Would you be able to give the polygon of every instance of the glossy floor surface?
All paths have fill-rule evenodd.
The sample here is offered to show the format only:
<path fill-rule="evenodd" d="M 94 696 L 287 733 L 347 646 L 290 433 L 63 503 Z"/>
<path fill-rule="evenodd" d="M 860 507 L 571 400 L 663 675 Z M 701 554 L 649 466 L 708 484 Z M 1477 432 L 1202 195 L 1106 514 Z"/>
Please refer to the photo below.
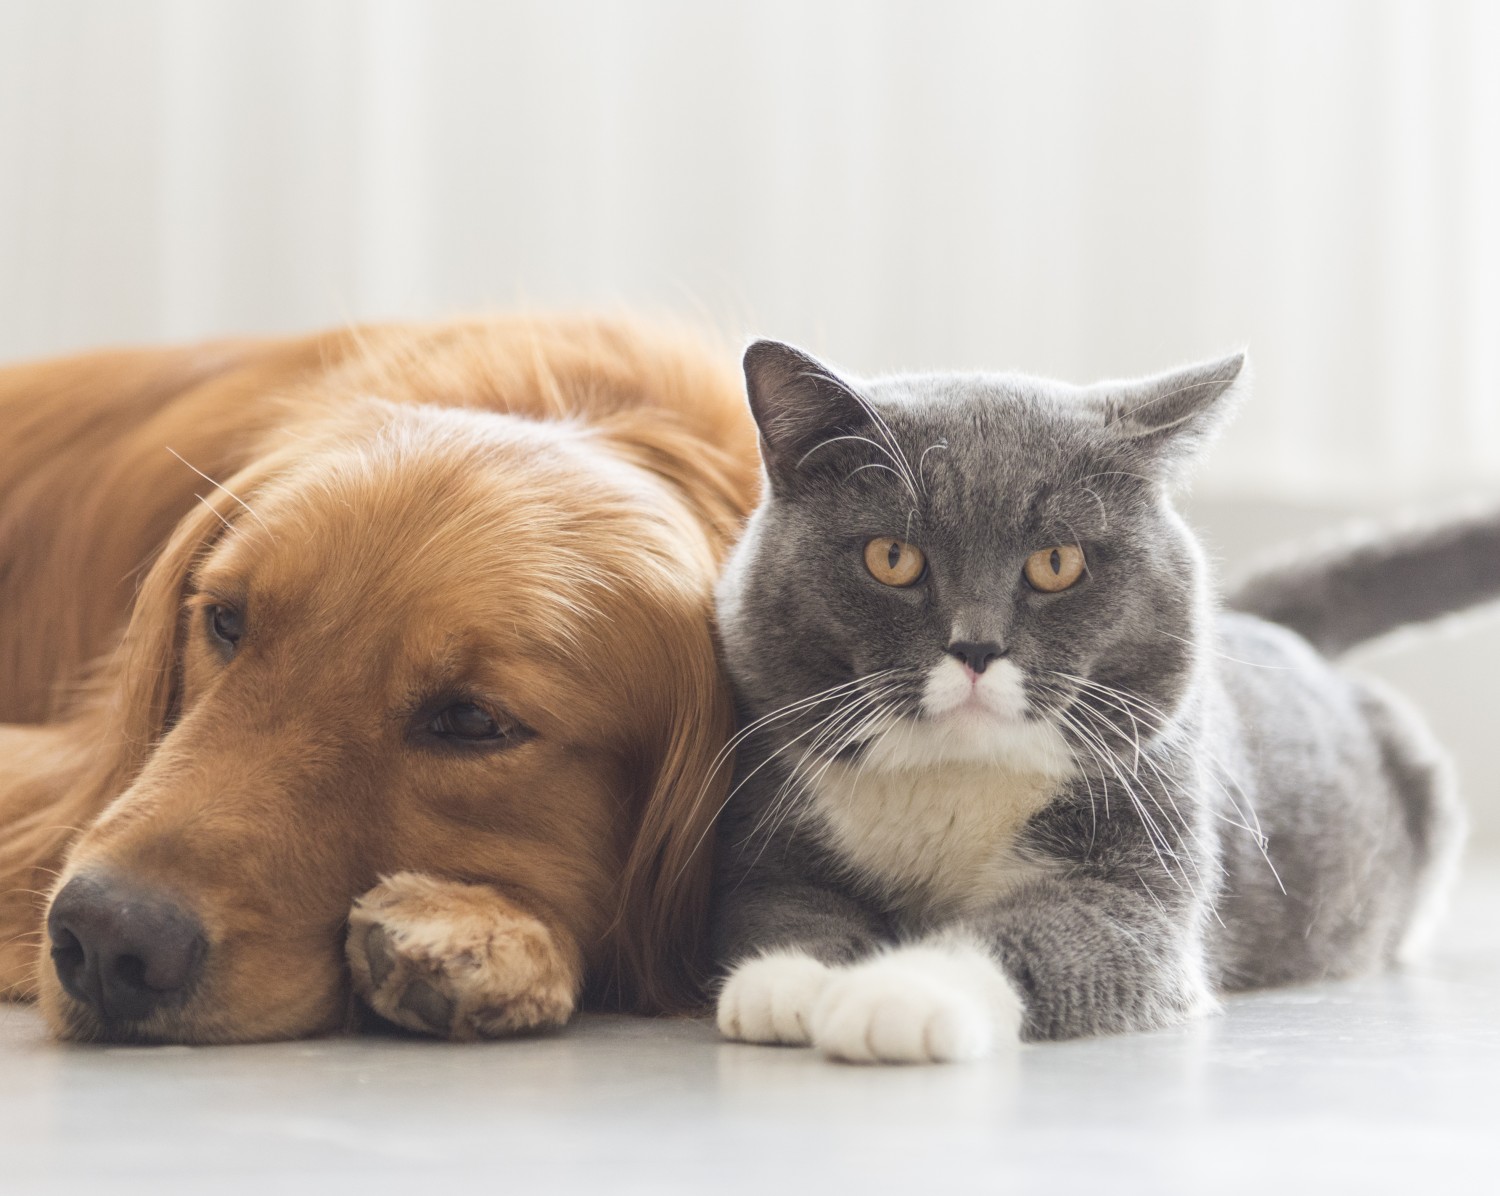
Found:
<path fill-rule="evenodd" d="M 721 1044 L 706 1023 L 587 1018 L 557 1037 L 475 1047 L 372 1037 L 234 1048 L 67 1048 L 49 1043 L 33 1010 L 0 1006 L 0 1193 L 166 1193 L 603 1192 L 932 1192 L 1447 1193 L 1500 1191 L 1500 866 L 1470 866 L 1440 948 L 1427 967 L 1366 982 L 1253 995 L 1230 1000 L 1222 1014 L 1175 1032 L 1028 1048 L 977 1065 L 874 1069 L 828 1064 L 807 1051 Z"/>

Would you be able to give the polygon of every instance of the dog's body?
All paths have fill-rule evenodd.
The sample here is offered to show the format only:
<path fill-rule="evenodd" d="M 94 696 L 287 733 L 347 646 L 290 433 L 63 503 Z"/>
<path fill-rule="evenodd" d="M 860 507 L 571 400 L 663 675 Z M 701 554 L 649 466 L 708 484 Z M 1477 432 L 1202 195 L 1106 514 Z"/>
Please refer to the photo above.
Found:
<path fill-rule="evenodd" d="M 56 1032 L 76 1038 L 221 1041 L 292 1036 L 335 1028 L 349 1019 L 348 981 L 379 1013 L 413 1028 L 466 1037 L 561 1023 L 586 991 L 615 1006 L 661 1010 L 686 1001 L 705 899 L 707 825 L 721 797 L 711 764 L 733 717 L 714 658 L 708 613 L 715 570 L 758 486 L 754 438 L 734 376 L 688 338 L 608 322 L 514 319 L 83 357 L 0 370 L 0 723 L 0 908 L 0 992 L 38 998 Z"/>

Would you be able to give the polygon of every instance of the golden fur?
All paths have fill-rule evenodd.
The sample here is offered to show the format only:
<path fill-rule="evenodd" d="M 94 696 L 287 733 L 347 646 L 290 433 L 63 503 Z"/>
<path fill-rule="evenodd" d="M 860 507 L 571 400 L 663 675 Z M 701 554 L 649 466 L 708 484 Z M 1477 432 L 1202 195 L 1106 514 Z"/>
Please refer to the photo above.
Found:
<path fill-rule="evenodd" d="M 713 575 L 757 489 L 754 438 L 733 372 L 685 335 L 602 320 L 506 318 L 428 327 L 368 328 L 303 339 L 105 353 L 0 370 L 0 716 L 0 879 L 0 993 L 35 998 L 60 1036 L 202 1041 L 269 1039 L 329 1031 L 351 1021 L 350 981 L 378 1012 L 414 1027 L 463 1038 L 562 1023 L 580 1001 L 647 1012 L 683 1008 L 694 1000 L 712 817 L 726 782 L 711 766 L 733 719 L 709 630 Z M 124 1029 L 107 1026 L 59 987 L 42 940 L 47 897 L 74 875 L 103 870 L 172 895 L 200 919 L 211 947 L 191 1000 Z M 497 752 L 441 751 L 413 737 L 432 701 L 478 697 L 533 734 Z M 211 640 L 203 615 L 214 601 L 243 608 L 245 636 L 228 660 Z"/>

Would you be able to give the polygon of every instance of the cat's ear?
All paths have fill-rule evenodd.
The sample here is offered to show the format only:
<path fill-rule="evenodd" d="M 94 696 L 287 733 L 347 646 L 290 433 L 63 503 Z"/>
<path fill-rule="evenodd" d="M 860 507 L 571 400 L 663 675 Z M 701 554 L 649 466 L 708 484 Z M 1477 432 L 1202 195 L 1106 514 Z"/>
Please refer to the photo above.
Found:
<path fill-rule="evenodd" d="M 1225 422 L 1248 387 L 1249 371 L 1246 353 L 1241 352 L 1225 358 L 1190 366 L 1132 382 L 1102 384 L 1098 389 L 1110 435 L 1145 467 L 1155 466 L 1157 474 L 1167 479 L 1198 454 Z"/>
<path fill-rule="evenodd" d="M 855 434 L 868 423 L 868 409 L 852 387 L 827 366 L 790 345 L 760 339 L 747 348 L 743 362 L 748 399 L 760 432 L 763 457 L 773 484 L 792 480 L 805 457 L 819 445 L 838 436 Z"/>

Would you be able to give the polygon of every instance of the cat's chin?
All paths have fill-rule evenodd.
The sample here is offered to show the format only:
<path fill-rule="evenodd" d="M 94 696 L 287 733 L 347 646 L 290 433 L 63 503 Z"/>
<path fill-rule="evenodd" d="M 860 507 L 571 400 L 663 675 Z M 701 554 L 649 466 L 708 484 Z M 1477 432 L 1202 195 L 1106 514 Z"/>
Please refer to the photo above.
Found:
<path fill-rule="evenodd" d="M 1050 722 L 999 713 L 985 707 L 968 703 L 939 714 L 902 718 L 885 733 L 877 736 L 862 755 L 860 767 L 880 771 L 904 771 L 946 765 L 967 765 L 999 768 L 1006 771 L 1064 778 L 1077 771 L 1069 744 L 1059 729 Z"/>

